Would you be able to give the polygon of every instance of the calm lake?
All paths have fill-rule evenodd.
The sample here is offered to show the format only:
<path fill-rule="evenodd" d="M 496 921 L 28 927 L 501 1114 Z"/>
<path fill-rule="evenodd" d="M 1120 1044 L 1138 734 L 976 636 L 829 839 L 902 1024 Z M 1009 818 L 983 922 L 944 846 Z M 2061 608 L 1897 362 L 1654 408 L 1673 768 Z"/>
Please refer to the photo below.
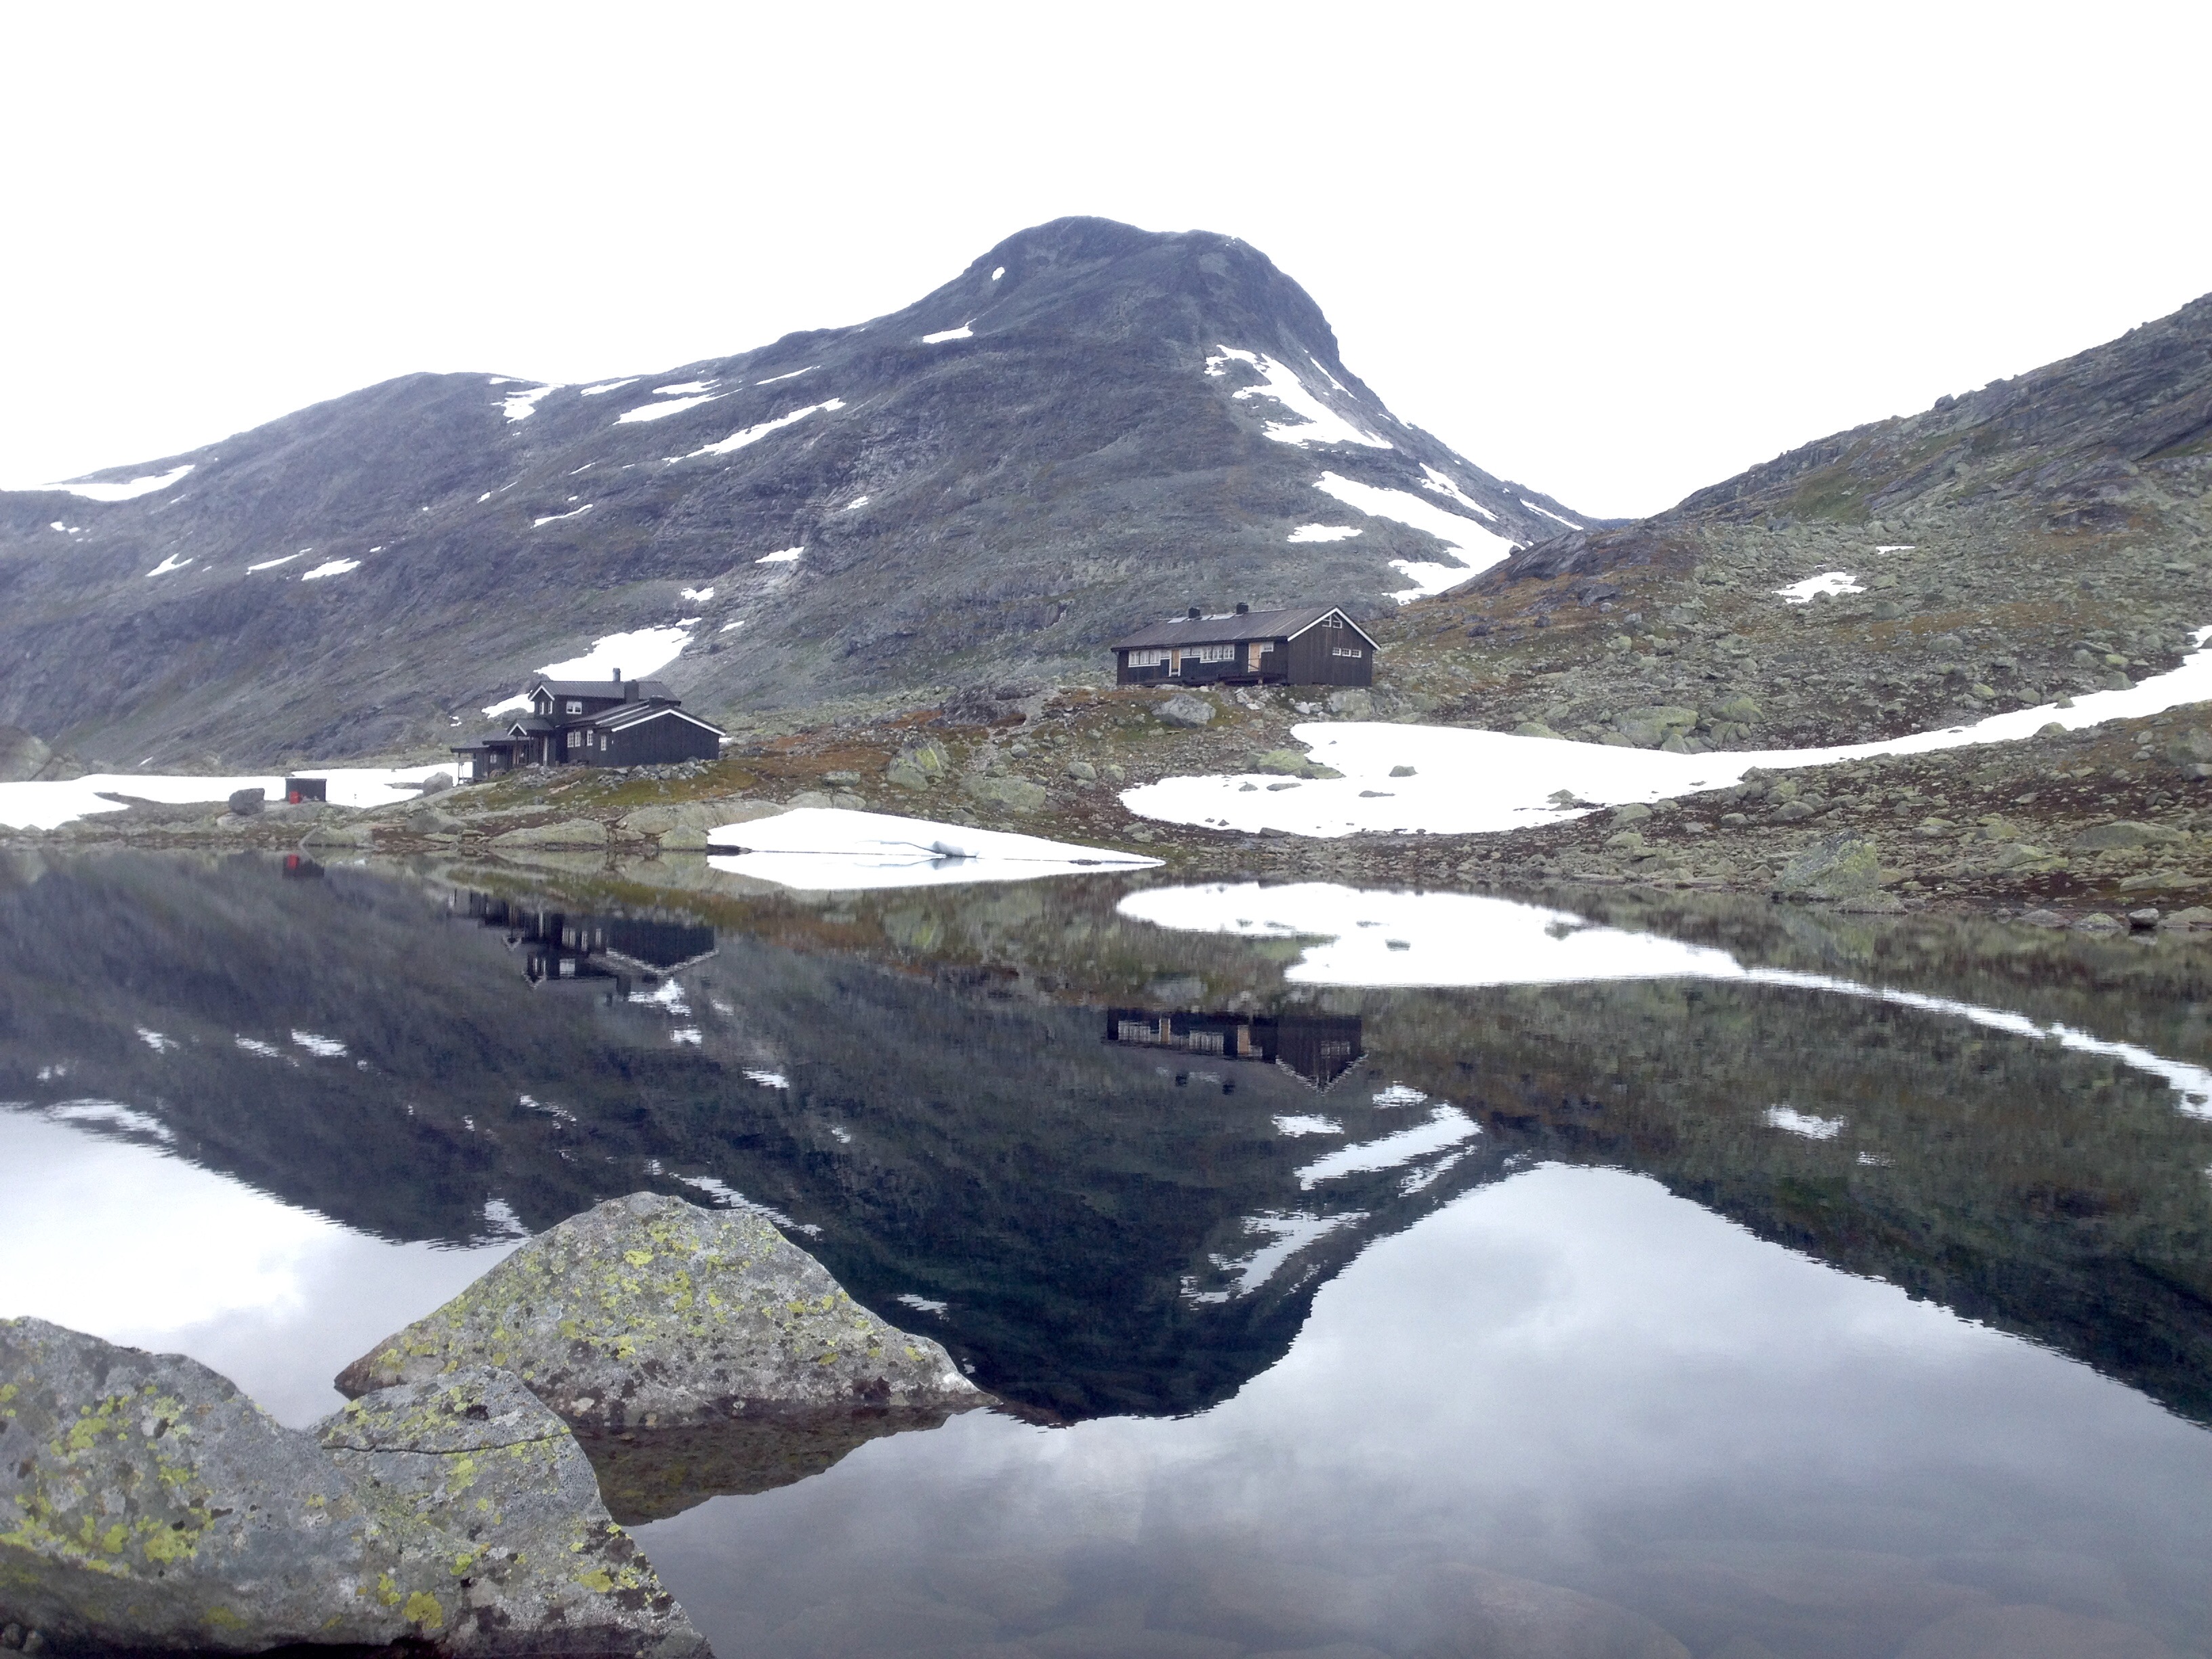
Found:
<path fill-rule="evenodd" d="M 2070 935 L 1614 890 L 1531 904 L 1474 895 L 1176 881 L 1163 872 L 818 896 L 764 888 L 682 860 L 630 872 L 125 855 L 0 858 L 0 1309 L 205 1360 L 294 1425 L 336 1408 L 333 1373 L 544 1227 L 641 1188 L 767 1212 L 872 1310 L 938 1339 L 1004 1407 L 868 1441 L 820 1471 L 757 1492 L 704 1477 L 609 1498 L 722 1656 L 1692 1655 L 1726 1659 L 2212 1653 L 2212 943 Z"/>

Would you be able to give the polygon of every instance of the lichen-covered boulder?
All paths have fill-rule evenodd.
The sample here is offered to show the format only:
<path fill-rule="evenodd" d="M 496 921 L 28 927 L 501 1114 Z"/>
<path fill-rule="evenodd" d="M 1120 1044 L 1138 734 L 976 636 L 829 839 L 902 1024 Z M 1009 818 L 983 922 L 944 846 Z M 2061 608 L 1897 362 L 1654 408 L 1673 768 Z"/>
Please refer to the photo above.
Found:
<path fill-rule="evenodd" d="M 248 1653 L 292 1642 L 381 1644 L 422 1633 L 402 1595 L 395 1605 L 375 1593 L 399 1572 L 398 1546 L 378 1527 L 353 1481 L 305 1434 L 283 1427 L 220 1375 L 191 1359 L 118 1346 L 32 1317 L 0 1322 L 0 1621 L 38 1631 L 57 1651 L 177 1648 Z"/>
<path fill-rule="evenodd" d="M 510 1374 L 472 1368 L 428 1382 L 404 1384 L 358 1399 L 318 1425 L 315 1434 L 330 1462 L 352 1479 L 380 1533 L 398 1545 L 398 1565 L 371 1593 L 400 1607 L 438 1651 L 461 1656 L 557 1653 L 700 1659 L 708 1648 L 628 1534 L 604 1508 L 592 1468 L 567 1426 Z"/>
<path fill-rule="evenodd" d="M 1829 901 L 1861 900 L 1880 891 L 1884 877 L 1876 845 L 1869 839 L 1846 832 L 1827 836 L 1792 857 L 1778 878 L 1774 890 L 1783 896 Z"/>
<path fill-rule="evenodd" d="M 469 1366 L 509 1370 L 568 1424 L 593 1429 L 668 1428 L 752 1417 L 814 1418 L 856 1411 L 935 1413 L 990 1403 L 933 1340 L 901 1332 L 855 1304 L 823 1267 L 761 1217 L 744 1212 L 708 1210 L 667 1195 L 642 1192 L 602 1204 L 533 1238 L 440 1309 L 382 1342 L 339 1373 L 336 1385 L 351 1397 L 400 1382 L 431 1381 Z"/>

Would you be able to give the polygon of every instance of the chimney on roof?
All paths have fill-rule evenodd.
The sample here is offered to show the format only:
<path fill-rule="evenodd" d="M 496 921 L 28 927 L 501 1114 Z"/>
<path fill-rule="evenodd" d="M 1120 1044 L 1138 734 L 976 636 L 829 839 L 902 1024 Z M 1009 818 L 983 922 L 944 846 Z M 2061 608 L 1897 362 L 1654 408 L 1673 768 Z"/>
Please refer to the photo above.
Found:
<path fill-rule="evenodd" d="M 1249 615 L 1250 608 L 1248 602 L 1238 602 L 1235 607 L 1236 615 Z"/>
<path fill-rule="evenodd" d="M 612 670 L 612 680 L 618 684 L 623 679 L 622 671 L 617 667 Z"/>
<path fill-rule="evenodd" d="M 1201 619 L 1201 611 L 1200 607 L 1194 605 L 1188 610 L 1188 619 L 1194 621 Z"/>

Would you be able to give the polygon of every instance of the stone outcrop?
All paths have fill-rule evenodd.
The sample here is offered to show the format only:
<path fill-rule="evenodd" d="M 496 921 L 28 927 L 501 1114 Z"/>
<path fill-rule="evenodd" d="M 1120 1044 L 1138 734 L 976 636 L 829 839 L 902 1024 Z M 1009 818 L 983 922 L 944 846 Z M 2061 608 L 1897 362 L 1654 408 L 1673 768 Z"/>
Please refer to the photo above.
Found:
<path fill-rule="evenodd" d="M 444 1306 L 378 1345 L 341 1372 L 337 1386 L 349 1396 L 488 1364 L 512 1371 L 572 1426 L 607 1431 L 671 1428 L 744 1419 L 817 1420 L 857 1413 L 941 1415 L 989 1402 L 934 1340 L 902 1332 L 859 1306 L 817 1261 L 757 1214 L 706 1209 L 666 1195 L 642 1192 L 602 1204 L 536 1237 Z"/>
<path fill-rule="evenodd" d="M 1211 723 L 1217 712 L 1214 705 L 1205 698 L 1186 692 L 1175 695 L 1165 701 L 1154 711 L 1158 719 L 1169 725 L 1186 728 L 1201 727 Z"/>
<path fill-rule="evenodd" d="M 421 1644 L 434 1654 L 498 1656 L 550 1652 L 690 1659 L 706 1647 L 599 1499 L 587 1462 L 566 1429 L 514 1380 L 479 1371 L 371 1395 L 307 1434 L 279 1425 L 226 1379 L 191 1358 L 118 1346 L 33 1318 L 0 1321 L 0 1624 L 21 1626 L 55 1653 L 185 1650 L 248 1654 L 289 1644 Z"/>
<path fill-rule="evenodd" d="M 495 849 L 578 848 L 605 848 L 611 841 L 606 826 L 595 819 L 578 818 L 554 823 L 513 830 L 492 837 L 490 844 Z"/>
<path fill-rule="evenodd" d="M 380 1534 L 398 1546 L 398 1568 L 371 1599 L 398 1604 L 424 1637 L 456 1656 L 547 1652 L 691 1659 L 707 1646 L 659 1581 L 650 1563 L 604 1507 L 592 1466 L 566 1425 L 510 1374 L 478 1368 L 380 1391 L 354 1401 L 316 1427 L 326 1457 L 354 1481 Z"/>

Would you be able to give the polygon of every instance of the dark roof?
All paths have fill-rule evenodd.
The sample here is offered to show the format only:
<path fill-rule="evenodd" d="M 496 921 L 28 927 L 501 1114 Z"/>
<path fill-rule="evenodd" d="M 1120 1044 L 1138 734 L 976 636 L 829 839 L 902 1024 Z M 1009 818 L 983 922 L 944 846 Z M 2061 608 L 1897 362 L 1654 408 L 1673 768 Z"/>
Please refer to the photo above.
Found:
<path fill-rule="evenodd" d="M 674 695 L 665 682 L 651 679 L 617 682 L 612 679 L 580 680 L 555 680 L 541 675 L 533 675 L 526 690 L 526 696 L 542 687 L 556 697 L 565 698 L 675 701 Z"/>
<path fill-rule="evenodd" d="M 671 715 L 703 728 L 719 737 L 727 736 L 721 729 L 699 717 L 681 709 L 673 700 L 663 700 L 650 703 L 641 702 L 613 708 L 580 721 L 579 725 L 600 727 L 611 730 L 622 730 L 652 720 Z"/>
<path fill-rule="evenodd" d="M 509 734 L 520 733 L 526 735 L 550 733 L 556 729 L 554 721 L 549 717 L 534 714 L 518 716 L 507 729 Z"/>
<path fill-rule="evenodd" d="M 1115 642 L 1109 649 L 1121 649 L 1208 644 L 1293 637 L 1340 609 L 1331 605 L 1202 617 L 1195 620 L 1183 618 L 1152 624 Z M 1346 617 L 1346 620 L 1372 646 L 1376 642 Z"/>

